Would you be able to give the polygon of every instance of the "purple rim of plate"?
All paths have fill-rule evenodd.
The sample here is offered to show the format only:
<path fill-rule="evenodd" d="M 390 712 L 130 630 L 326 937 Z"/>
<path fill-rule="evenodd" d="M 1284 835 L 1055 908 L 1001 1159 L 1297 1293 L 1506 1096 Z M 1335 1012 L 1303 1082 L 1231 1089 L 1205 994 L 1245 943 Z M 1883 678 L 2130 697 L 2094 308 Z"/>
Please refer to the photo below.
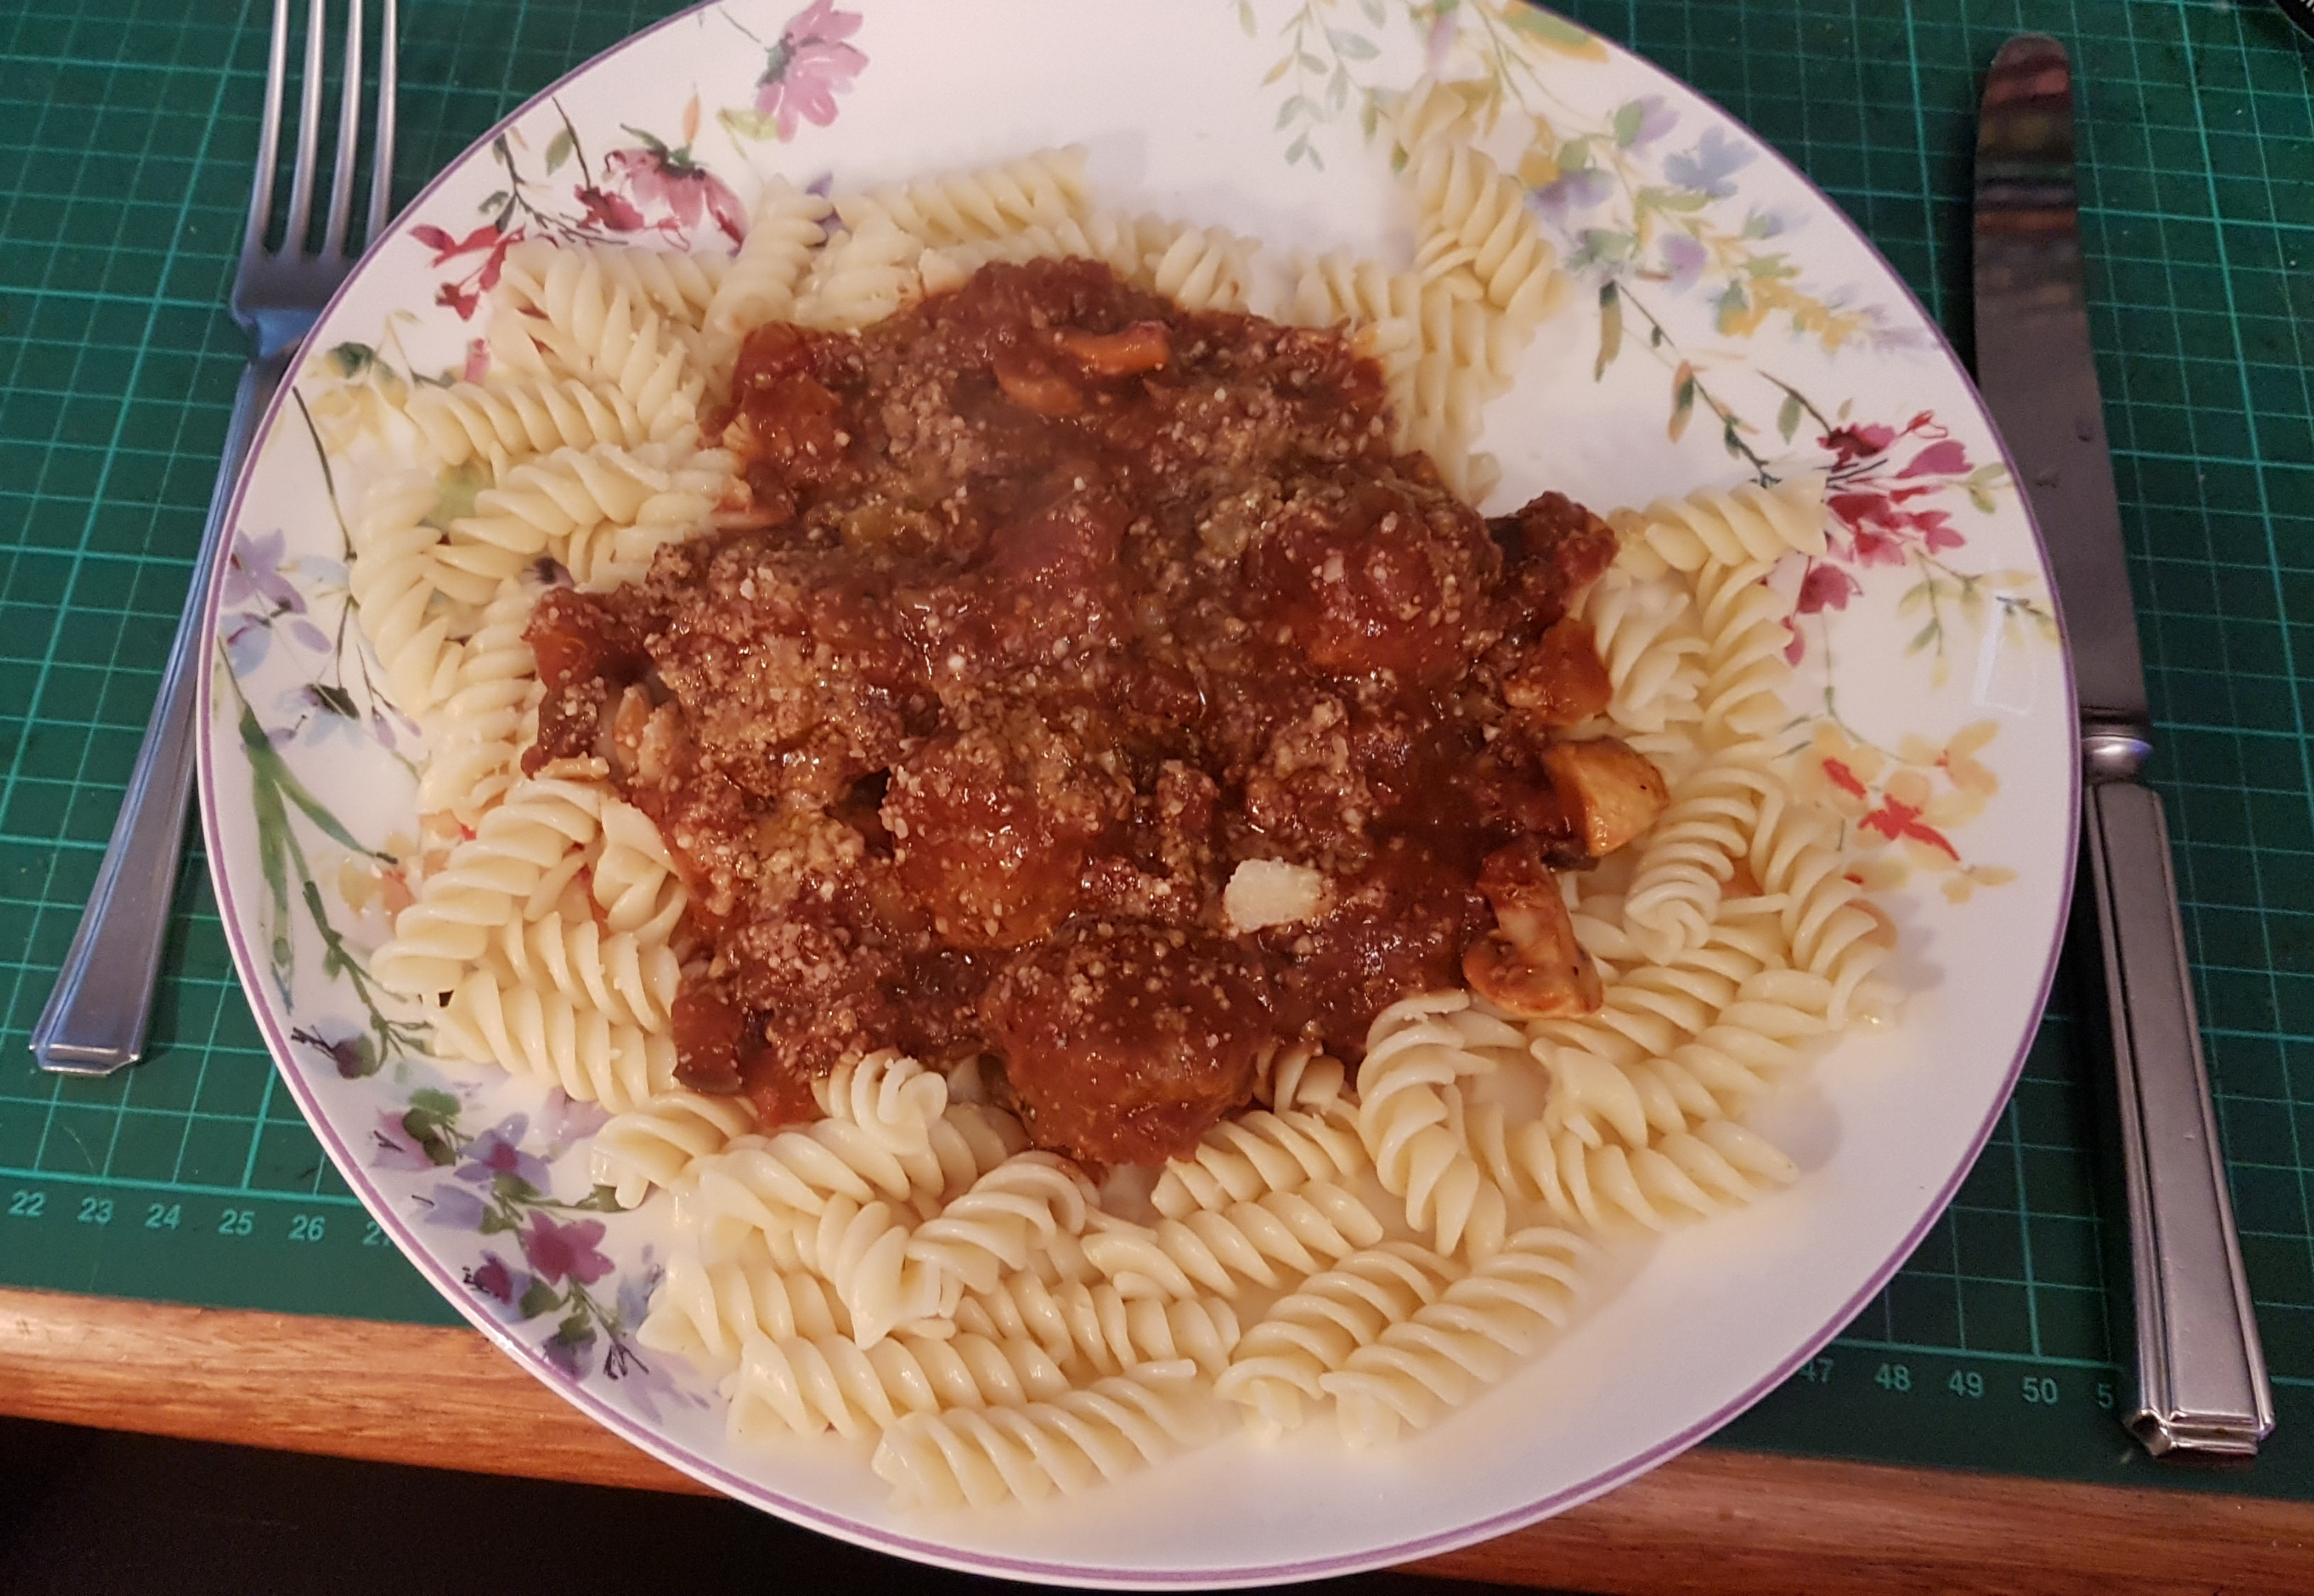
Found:
<path fill-rule="evenodd" d="M 324 1114 L 262 992 L 256 957 L 245 940 L 221 849 L 212 739 L 215 649 L 203 649 L 199 667 L 198 759 L 201 829 L 211 877 L 233 961 L 279 1074 L 340 1172 L 403 1255 L 461 1315 L 550 1389 L 640 1450 L 731 1497 L 858 1545 L 965 1572 L 1119 1589 L 1220 1587 L 1348 1574 L 1453 1551 L 1556 1515 L 1612 1491 L 1686 1450 L 1757 1403 L 1834 1339 L 1885 1286 L 1935 1226 L 1981 1154 L 2014 1090 L 2052 990 L 2063 940 L 2064 918 L 2054 927 L 2030 1018 L 2012 1053 L 2001 1089 L 1954 1172 L 1896 1249 L 1821 1329 L 1744 1392 L 1697 1422 L 1590 1480 L 1518 1507 L 1403 1542 L 1327 1557 L 1238 1567 L 1139 1571 L 967 1553 L 826 1512 L 671 1445 L 547 1363 L 475 1302 L 453 1272 L 424 1246 Z M 1870 255 L 1965 386 L 2014 481 L 2015 461 L 1942 329 L 1859 226 L 1789 159 L 1716 102 L 1618 42 L 1594 34 L 1612 55 L 1724 120 L 1806 190 Z M 379 251 L 404 235 L 410 217 L 470 159 L 545 100 L 659 33 L 720 5 L 723 0 L 702 0 L 630 36 L 551 82 L 479 137 L 412 197 L 331 297 L 314 325 L 324 324 Z M 220 570 L 231 557 L 251 477 L 295 385 L 293 373 L 261 417 L 228 508 L 228 529 L 215 555 Z M 2060 906 L 2071 903 L 2079 847 L 2080 768 L 2077 749 L 2068 765 L 2068 805 Z M 2027 498 L 2017 498 L 2045 576 L 2051 570 L 2044 537 Z M 213 574 L 202 634 L 216 634 L 224 586 Z M 2070 642 L 2060 648 L 2066 704 L 2076 699 Z M 2062 641 L 2066 637 L 2061 601 L 2049 582 Z"/>

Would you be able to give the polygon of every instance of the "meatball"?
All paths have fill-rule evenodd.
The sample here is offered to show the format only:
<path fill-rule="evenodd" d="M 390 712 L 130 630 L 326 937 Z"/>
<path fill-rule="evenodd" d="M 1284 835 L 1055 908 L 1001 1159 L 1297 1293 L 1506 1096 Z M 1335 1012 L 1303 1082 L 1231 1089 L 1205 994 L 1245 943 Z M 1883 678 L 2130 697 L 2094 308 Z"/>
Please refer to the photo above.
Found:
<path fill-rule="evenodd" d="M 1147 1164 L 1187 1154 L 1204 1132 L 1250 1098 L 1258 1062 L 1274 1028 L 1267 984 L 1260 965 L 1229 942 L 1207 935 L 1144 925 L 1100 926 L 1019 955 L 998 977 L 983 1000 L 982 1014 L 1003 1059 L 1010 1083 L 1035 1142 L 1100 1164 Z"/>

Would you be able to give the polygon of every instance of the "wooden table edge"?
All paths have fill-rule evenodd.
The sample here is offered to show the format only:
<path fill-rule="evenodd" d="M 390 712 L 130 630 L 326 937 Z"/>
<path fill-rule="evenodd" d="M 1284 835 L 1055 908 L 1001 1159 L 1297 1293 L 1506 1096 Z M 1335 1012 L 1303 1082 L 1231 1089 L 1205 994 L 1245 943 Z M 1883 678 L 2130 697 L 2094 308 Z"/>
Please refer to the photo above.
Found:
<path fill-rule="evenodd" d="M 2314 1592 L 2314 1504 L 1709 1450 L 1692 1451 L 1609 1494 L 1551 1520 L 1418 1565 L 1426 1573 L 1606 1592 L 1882 1592 L 1981 1589 L 2057 1592 L 2193 1589 Z M 21 1417 L 381 1461 L 649 1489 L 702 1493 L 704 1488 L 587 1420 L 473 1331 L 0 1289 L 0 1412 Z"/>

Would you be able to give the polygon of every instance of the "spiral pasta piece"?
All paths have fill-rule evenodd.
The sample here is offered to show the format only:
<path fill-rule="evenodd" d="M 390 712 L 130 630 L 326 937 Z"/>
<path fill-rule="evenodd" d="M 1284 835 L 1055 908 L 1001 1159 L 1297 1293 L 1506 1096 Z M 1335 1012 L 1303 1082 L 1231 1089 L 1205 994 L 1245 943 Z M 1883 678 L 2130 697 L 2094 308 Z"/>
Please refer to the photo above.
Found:
<path fill-rule="evenodd" d="M 1067 1370 L 1113 1375 L 1149 1362 L 1187 1360 L 1210 1377 L 1223 1371 L 1240 1338 L 1239 1320 L 1228 1301 L 1218 1299 L 1128 1297 L 1111 1282 L 1073 1280 L 1052 1282 L 1028 1270 L 1002 1277 L 991 1290 L 966 1294 L 955 1318 L 958 1330 L 1007 1339 L 1027 1337 Z"/>
<path fill-rule="evenodd" d="M 886 1049 L 856 1060 L 847 1060 L 811 1083 L 817 1105 L 826 1118 L 857 1126 L 886 1148 L 902 1154 L 930 1142 L 931 1126 L 945 1113 L 950 1104 L 947 1077 L 892 1049 Z"/>
<path fill-rule="evenodd" d="M 1174 230 L 1161 250 L 1153 250 L 1146 259 L 1147 288 L 1188 310 L 1242 311 L 1248 307 L 1253 275 L 1252 259 L 1259 247 L 1259 241 L 1245 239 L 1220 228 L 1181 226 Z"/>
<path fill-rule="evenodd" d="M 570 293 L 570 287 L 550 288 L 549 279 L 557 271 L 591 274 L 600 279 L 599 294 L 624 289 L 634 301 L 680 324 L 699 324 L 737 262 L 714 253 L 659 249 L 646 244 L 602 245 L 571 244 L 543 237 L 531 237 L 514 244 L 504 255 L 498 297 L 516 308 L 550 312 L 558 295 Z"/>
<path fill-rule="evenodd" d="M 1531 324 L 1541 321 L 1564 296 L 1565 288 L 1555 287 L 1556 255 L 1526 206 L 1523 186 L 1475 146 L 1462 139 L 1440 139 L 1416 147 L 1409 158 L 1418 217 L 1415 270 L 1426 282 L 1443 283 L 1458 295 L 1467 292 L 1512 319 Z"/>
<path fill-rule="evenodd" d="M 1771 564 L 1760 562 L 1727 567 L 1714 561 L 1693 573 L 1697 605 L 1707 642 L 1699 700 L 1700 740 L 1709 748 L 1773 735 L 1788 724 L 1792 715 L 1784 697 L 1793 676 L 1786 651 L 1792 635 L 1788 621 L 1790 605 L 1766 584 Z"/>
<path fill-rule="evenodd" d="M 863 193 L 837 196 L 834 205 L 844 226 L 856 235 L 880 226 L 929 246 L 962 244 L 1004 236 L 1030 226 L 1055 227 L 1069 220 L 1081 220 L 1089 205 L 1084 148 L 1075 146 L 1041 150 L 1013 161 L 875 188 Z"/>
<path fill-rule="evenodd" d="M 1146 289 L 1153 289 L 1156 267 L 1182 229 L 1156 217 L 1091 210 L 1052 226 L 1032 226 L 1002 236 L 969 243 L 926 248 L 919 262 L 923 290 L 929 295 L 958 288 L 980 267 L 995 262 L 1020 262 L 1038 259 L 1085 258 L 1105 262 L 1129 284 Z"/>
<path fill-rule="evenodd" d="M 624 1113 L 614 1115 L 595 1134 L 589 1154 L 591 1177 L 596 1185 L 610 1185 L 622 1209 L 636 1207 L 652 1189 L 673 1189 L 697 1160 L 721 1151 L 732 1139 L 754 1130 L 756 1118 L 745 1097 L 713 1095 L 681 1089 L 655 1095 Z"/>
<path fill-rule="evenodd" d="M 1392 110 L 1390 125 L 1400 154 L 1409 160 L 1426 148 L 1468 142 L 1480 133 L 1479 111 L 1487 93 L 1482 85 L 1426 76 L 1408 91 Z"/>
<path fill-rule="evenodd" d="M 1836 1030 L 1847 1024 L 1859 995 L 1875 1003 L 1879 996 L 1868 983 L 1886 955 L 1880 920 L 1861 905 L 1865 889 L 1848 876 L 1845 858 L 1833 843 L 1838 825 L 1827 816 L 1787 796 L 1763 806 L 1749 850 L 1749 863 L 1762 888 L 1784 898 L 1781 918 L 1793 968 L 1824 979 L 1825 1023 Z"/>
<path fill-rule="evenodd" d="M 1364 1171 L 1369 1162 L 1347 1109 L 1329 1116 L 1289 1109 L 1282 1113 L 1256 1109 L 1219 1123 L 1205 1134 L 1188 1158 L 1170 1161 L 1152 1193 L 1152 1203 L 1165 1216 L 1178 1219 L 1192 1210 L 1218 1208 L 1256 1198 L 1267 1192 L 1291 1190 L 1312 1180 L 1338 1181 Z"/>
<path fill-rule="evenodd" d="M 961 1293 L 954 1276 L 906 1253 L 912 1234 L 908 1213 L 885 1200 L 861 1203 L 844 1193 L 829 1196 L 814 1218 L 791 1215 L 774 1222 L 803 1265 L 828 1281 L 851 1318 L 852 1336 L 864 1349 L 919 1321 L 950 1319 Z M 769 1237 L 776 1257 L 784 1248 L 780 1237 Z"/>
<path fill-rule="evenodd" d="M 1653 732 L 1699 717 L 1698 696 L 1704 684 L 1706 640 L 1698 629 L 1695 607 L 1683 585 L 1667 576 L 1641 581 L 1620 567 L 1612 567 L 1588 588 L 1576 614 L 1591 629 L 1596 652 L 1608 675 L 1612 695 L 1606 714 L 1618 727 Z"/>
<path fill-rule="evenodd" d="M 1639 947 L 1655 962 L 1668 962 L 1708 940 L 1718 913 L 1722 895 L 1739 859 L 1744 859 L 1763 798 L 1782 792 L 1782 783 L 1770 769 L 1773 752 L 1763 744 L 1745 743 L 1721 751 L 1672 792 L 1670 803 L 1643 841 L 1623 904 L 1624 924 Z"/>
<path fill-rule="evenodd" d="M 1467 1400 L 1476 1389 L 1496 1383 L 1568 1320 L 1594 1250 L 1578 1237 L 1557 1228 L 1537 1226 L 1511 1237 L 1498 1252 L 1446 1287 L 1436 1299 L 1349 1354 L 1344 1368 L 1320 1377 L 1320 1387 L 1335 1398 L 1345 1440 L 1356 1447 L 1394 1439 L 1401 1425 L 1421 1428 Z"/>
<path fill-rule="evenodd" d="M 1634 1148 L 1612 1141 L 1594 1147 L 1570 1130 L 1553 1137 L 1538 1122 L 1513 1133 L 1507 1151 L 1551 1214 L 1561 1221 L 1608 1235 L 1664 1231 L 1753 1200 L 1762 1191 L 1789 1184 L 1798 1174 L 1789 1158 L 1756 1134 L 1730 1120 L 1709 1120 Z"/>
<path fill-rule="evenodd" d="M 921 237 L 895 226 L 882 217 L 871 216 L 859 230 L 836 235 L 820 253 L 796 299 L 791 317 L 798 325 L 833 331 L 854 331 L 884 319 L 922 296 L 924 288 L 920 263 L 927 247 Z"/>
<path fill-rule="evenodd" d="M 1247 1425 L 1263 1437 L 1274 1436 L 1305 1422 L 1304 1404 L 1327 1400 L 1320 1379 L 1345 1365 L 1350 1354 L 1437 1298 L 1444 1284 L 1462 1273 L 1459 1265 L 1417 1243 L 1387 1242 L 1351 1255 L 1327 1271 L 1312 1275 L 1280 1300 L 1239 1340 L 1227 1369 L 1215 1380 L 1215 1393 L 1244 1408 Z"/>
<path fill-rule="evenodd" d="M 1399 447 L 1430 453 L 1446 481 L 1473 502 L 1484 495 L 1470 450 L 1482 425 L 1483 403 L 1509 386 L 1532 331 L 1532 324 L 1494 313 L 1441 282 L 1424 282 L 1416 272 L 1394 273 L 1376 263 L 1337 253 L 1309 262 L 1297 278 L 1292 312 L 1306 324 L 1352 324 L 1360 350 L 1373 357 L 1383 371 L 1399 427 Z"/>
<path fill-rule="evenodd" d="M 1306 1042 L 1295 1042 L 1278 1048 L 1262 1061 L 1258 1070 L 1254 1091 L 1255 1100 L 1280 1113 L 1298 1111 L 1327 1118 L 1350 1104 L 1347 1093 L 1348 1073 L 1341 1062 Z"/>
<path fill-rule="evenodd" d="M 663 482 L 624 520 L 603 519 L 569 536 L 558 552 L 576 584 L 586 591 L 600 591 L 638 581 L 646 575 L 659 547 L 685 540 L 711 527 L 717 510 L 738 480 L 736 457 L 721 449 L 697 449 L 681 457 L 667 469 Z"/>
<path fill-rule="evenodd" d="M 493 598 L 473 634 L 461 647 L 455 685 L 420 722 L 428 739 L 428 758 L 420 780 L 417 805 L 420 815 L 446 813 L 469 829 L 520 778 L 518 754 L 532 735 L 531 723 L 540 695 L 534 655 L 525 634 L 536 596 L 521 583 L 508 583 Z"/>
<path fill-rule="evenodd" d="M 1507 1219 L 1502 1194 L 1480 1170 L 1455 1128 L 1458 1106 L 1447 1095 L 1459 1078 L 1492 1072 L 1504 1058 L 1524 1051 L 1524 1037 L 1515 1027 L 1471 1007 L 1466 992 L 1409 998 L 1383 1011 L 1368 1033 L 1366 1056 L 1359 1070 L 1358 1131 L 1383 1188 L 1405 1201 L 1408 1224 L 1435 1237 L 1438 1251 L 1451 1255 L 1467 1244 L 1476 1255 L 1500 1243 Z"/>
<path fill-rule="evenodd" d="M 567 448 L 512 467 L 499 484 L 476 494 L 473 514 L 457 519 L 437 557 L 444 590 L 472 603 L 485 604 L 508 581 L 544 554 L 561 559 L 573 537 L 585 537 L 601 524 L 630 525 L 653 494 L 667 490 L 672 480 L 653 449 Z"/>
<path fill-rule="evenodd" d="M 1271 1193 L 1221 1210 L 1195 1210 L 1179 1219 L 1162 1219 L 1153 1228 L 1094 1210 L 1081 1245 L 1086 1260 L 1126 1294 L 1186 1299 L 1207 1290 L 1227 1299 L 1238 1295 L 1241 1279 L 1273 1289 L 1284 1283 L 1278 1266 L 1292 1275 L 1306 1275 L 1383 1237 L 1382 1226 L 1351 1192 L 1328 1182 L 1312 1182 L 1296 1191 Z"/>
<path fill-rule="evenodd" d="M 1213 1404 L 1186 1364 L 1174 1370 L 1161 1365 L 1099 1380 L 1090 1387 L 1017 1408 L 960 1409 L 940 1414 L 911 1414 L 887 1431 L 870 1462 L 874 1472 L 891 1485 L 901 1505 L 990 1507 L 1011 1497 L 1032 1502 L 1113 1480 L 1212 1439 L 1219 1427 Z"/>
<path fill-rule="evenodd" d="M 603 252 L 564 245 L 539 253 L 543 270 L 534 277 L 519 273 L 501 279 L 499 306 L 490 324 L 493 355 L 503 368 L 517 373 L 568 377 L 606 386 L 620 394 L 639 415 L 649 437 L 667 438 L 696 420 L 703 383 L 693 366 L 689 315 L 672 320 L 651 306 L 647 295 L 604 267 Z"/>
<path fill-rule="evenodd" d="M 1652 575 L 1651 564 L 1692 573 L 1709 562 L 1731 567 L 1773 561 L 1790 552 L 1821 556 L 1826 546 L 1824 478 L 1805 474 L 1763 488 L 1748 483 L 1727 490 L 1699 490 L 1679 499 L 1656 500 L 1639 511 L 1618 510 L 1608 518 L 1623 537 L 1635 575 Z"/>
<path fill-rule="evenodd" d="M 606 934 L 592 916 L 572 922 L 557 911 L 533 920 L 509 920 L 498 929 L 480 967 L 503 988 L 522 987 L 555 994 L 578 1006 L 599 1010 L 616 1025 L 631 1025 L 649 1033 L 666 1032 L 680 980 L 680 965 L 673 950 L 665 944 L 649 944 L 632 934 Z"/>
<path fill-rule="evenodd" d="M 459 381 L 446 387 L 420 386 L 411 393 L 403 408 L 435 459 L 446 468 L 477 460 L 499 475 L 515 462 L 564 448 L 590 448 L 599 445 L 629 448 L 654 440 L 651 431 L 624 394 L 573 377 L 528 377 L 487 385 Z"/>
<path fill-rule="evenodd" d="M 799 188 L 784 177 L 773 177 L 756 200 L 746 238 L 708 300 L 697 312 L 703 335 L 699 351 L 702 368 L 715 371 L 727 365 L 748 330 L 765 322 L 789 319 L 793 311 L 796 294 L 814 253 L 825 241 L 825 221 L 834 208 L 825 198 Z"/>
<path fill-rule="evenodd" d="M 826 1282 L 815 1274 L 776 1258 L 764 1237 L 751 1235 L 729 1254 L 710 1257 L 686 1246 L 674 1249 L 636 1337 L 644 1347 L 679 1355 L 718 1376 L 736 1369 L 746 1343 L 753 1339 L 816 1338 L 849 1332 L 850 1317 Z"/>
<path fill-rule="evenodd" d="M 641 811 L 618 798 L 605 797 L 600 806 L 601 850 L 592 865 L 590 891 L 602 913 L 605 930 L 614 935 L 633 935 L 645 943 L 666 942 L 687 905 L 687 892 L 656 824 Z"/>
<path fill-rule="evenodd" d="M 430 521 L 439 493 L 432 478 L 412 475 L 380 486 L 366 497 L 349 522 L 349 545 L 354 556 L 349 576 L 349 593 L 392 698 L 407 714 L 422 715 L 455 689 L 463 651 L 450 637 L 451 617 L 443 603 L 437 550 L 443 535 Z"/>
<path fill-rule="evenodd" d="M 777 1339 L 754 1334 L 745 1340 L 737 1368 L 724 1381 L 729 1434 L 741 1441 L 790 1433 L 812 1434 L 832 1430 L 849 1438 L 889 1429 L 905 1415 L 999 1405 L 1013 1408 L 1063 1396 L 1070 1387 L 1057 1368 L 1035 1343 L 965 1334 L 943 1340 L 901 1334 L 867 1346 L 840 1334 Z"/>
<path fill-rule="evenodd" d="M 561 1089 L 574 1101 L 598 1102 L 614 1113 L 625 1113 L 675 1086 L 676 1052 L 671 1038 L 614 1021 L 602 1011 L 575 1003 L 562 994 L 523 986 L 502 986 L 487 969 L 476 969 L 461 981 L 435 1021 L 435 1048 L 444 1057 L 489 1063 Z"/>
<path fill-rule="evenodd" d="M 389 991 L 432 996 L 455 989 L 484 953 L 491 934 L 511 918 L 535 918 L 550 911 L 585 862 L 597 834 L 602 796 L 596 788 L 559 780 L 523 778 L 482 818 L 474 836 L 455 847 L 441 867 L 423 880 L 414 900 L 397 916 L 393 937 L 372 956 L 371 975 Z"/>
<path fill-rule="evenodd" d="M 990 1291 L 1002 1272 L 1027 1268 L 1034 1249 L 1048 1246 L 1056 1233 L 1082 1234 L 1095 1195 L 1090 1183 L 1071 1163 L 1047 1151 L 1025 1151 L 1005 1160 L 915 1228 L 906 1246 L 906 1260 L 959 1280 L 966 1290 Z"/>

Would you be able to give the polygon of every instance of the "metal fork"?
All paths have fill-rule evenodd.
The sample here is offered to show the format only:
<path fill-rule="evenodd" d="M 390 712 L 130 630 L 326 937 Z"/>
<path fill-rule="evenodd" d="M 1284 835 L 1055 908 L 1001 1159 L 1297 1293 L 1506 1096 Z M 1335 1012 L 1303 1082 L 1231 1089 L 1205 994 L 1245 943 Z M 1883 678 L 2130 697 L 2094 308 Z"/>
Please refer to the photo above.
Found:
<path fill-rule="evenodd" d="M 306 252 L 321 141 L 328 0 L 309 0 L 299 123 L 283 240 L 268 252 L 290 25 L 289 0 L 275 0 L 264 111 L 249 215 L 230 298 L 231 313 L 255 346 L 231 412 L 223 459 L 182 614 L 144 740 L 97 881 L 50 998 L 31 1033 L 31 1048 L 44 1069 L 83 1075 L 107 1075 L 142 1055 L 177 870 L 194 767 L 196 687 L 208 598 L 234 488 L 256 424 L 286 377 L 310 327 L 353 264 L 347 247 L 358 147 L 363 67 L 363 0 L 350 0 L 330 201 L 319 253 Z M 396 0 L 383 0 L 381 57 L 370 190 L 363 239 L 375 240 L 387 221 L 394 121 Z"/>

